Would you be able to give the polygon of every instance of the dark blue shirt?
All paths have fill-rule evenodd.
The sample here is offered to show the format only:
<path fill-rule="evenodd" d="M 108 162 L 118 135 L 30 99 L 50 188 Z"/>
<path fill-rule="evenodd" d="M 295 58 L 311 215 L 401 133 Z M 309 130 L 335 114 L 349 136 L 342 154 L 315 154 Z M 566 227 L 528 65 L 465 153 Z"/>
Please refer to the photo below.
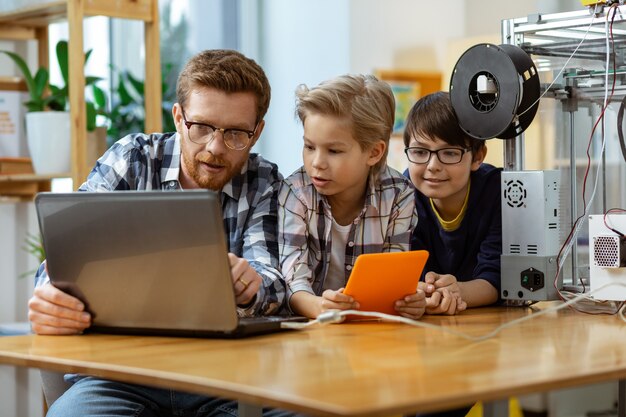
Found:
<path fill-rule="evenodd" d="M 429 251 L 430 255 L 422 276 L 422 281 L 426 272 L 431 271 L 441 274 L 453 274 L 461 283 L 479 278 L 489 281 L 500 293 L 500 256 L 502 252 L 501 197 L 501 169 L 488 164 L 482 164 L 477 171 L 471 172 L 471 186 L 466 213 L 458 229 L 451 231 L 444 231 L 432 208 L 429 199 L 419 191 L 415 191 L 416 206 L 418 214 L 418 225 L 414 230 L 411 245 L 412 250 L 422 249 Z"/>

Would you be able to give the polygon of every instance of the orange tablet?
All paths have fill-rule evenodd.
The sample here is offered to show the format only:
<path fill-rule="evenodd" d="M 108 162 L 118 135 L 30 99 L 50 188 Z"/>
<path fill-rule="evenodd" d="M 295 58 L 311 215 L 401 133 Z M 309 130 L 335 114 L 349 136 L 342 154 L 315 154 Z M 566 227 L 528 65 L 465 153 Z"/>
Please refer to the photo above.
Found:
<path fill-rule="evenodd" d="M 352 296 L 360 305 L 360 311 L 373 311 L 390 314 L 397 315 L 394 305 L 395 301 L 402 299 L 404 296 L 415 293 L 424 267 L 429 254 L 426 250 L 377 253 L 360 255 L 357 259 L 345 288 L 344 293 Z"/>

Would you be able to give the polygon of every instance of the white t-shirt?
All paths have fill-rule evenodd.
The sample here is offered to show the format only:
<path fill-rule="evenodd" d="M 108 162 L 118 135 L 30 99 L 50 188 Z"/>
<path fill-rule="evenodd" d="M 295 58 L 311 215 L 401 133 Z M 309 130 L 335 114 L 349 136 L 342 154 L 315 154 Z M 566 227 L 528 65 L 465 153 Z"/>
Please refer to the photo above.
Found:
<path fill-rule="evenodd" d="M 329 270 L 323 285 L 323 290 L 329 289 L 334 290 L 344 287 L 346 283 L 345 274 L 345 250 L 349 234 L 352 224 L 344 226 L 338 224 L 333 217 L 331 228 L 332 238 L 332 248 L 330 256 L 330 261 Z"/>

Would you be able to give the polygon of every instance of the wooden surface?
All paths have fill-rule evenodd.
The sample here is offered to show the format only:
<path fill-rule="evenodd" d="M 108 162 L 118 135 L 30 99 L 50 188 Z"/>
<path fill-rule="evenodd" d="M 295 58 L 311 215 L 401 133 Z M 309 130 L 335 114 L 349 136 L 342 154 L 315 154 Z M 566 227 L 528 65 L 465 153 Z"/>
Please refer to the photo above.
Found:
<path fill-rule="evenodd" d="M 262 404 L 316 415 L 339 416 L 385 416 L 401 413 L 434 411 L 484 401 L 504 399 L 516 395 L 626 378 L 626 323 L 613 316 L 591 316 L 565 309 L 514 326 L 483 342 L 474 342 L 434 329 L 427 329 L 392 323 L 355 323 L 334 325 L 241 340 L 223 340 L 101 335 L 69 336 L 20 336 L 0 338 L 0 363 L 44 368 L 68 372 L 82 372 L 125 381 L 163 386 L 238 399 L 251 404 Z M 501 324 L 539 311 L 536 307 L 475 309 L 454 317 L 429 317 L 424 321 L 477 336 L 486 334 Z"/>

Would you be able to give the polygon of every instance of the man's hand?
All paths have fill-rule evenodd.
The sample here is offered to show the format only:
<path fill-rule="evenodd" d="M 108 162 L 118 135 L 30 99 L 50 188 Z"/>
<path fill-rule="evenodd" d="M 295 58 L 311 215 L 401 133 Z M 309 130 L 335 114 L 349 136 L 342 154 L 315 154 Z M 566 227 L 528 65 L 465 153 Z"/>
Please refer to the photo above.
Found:
<path fill-rule="evenodd" d="M 84 311 L 85 306 L 80 300 L 62 291 L 49 283 L 35 288 L 33 296 L 29 301 L 29 320 L 33 330 L 36 334 L 57 335 L 65 335 L 78 334 L 91 325 L 91 318 L 90 314 Z"/>
<path fill-rule="evenodd" d="M 236 303 L 241 306 L 249 304 L 253 300 L 259 289 L 262 283 L 262 278 L 250 265 L 246 259 L 240 258 L 230 252 L 228 255 L 230 263 L 234 290 L 236 298 Z"/>

